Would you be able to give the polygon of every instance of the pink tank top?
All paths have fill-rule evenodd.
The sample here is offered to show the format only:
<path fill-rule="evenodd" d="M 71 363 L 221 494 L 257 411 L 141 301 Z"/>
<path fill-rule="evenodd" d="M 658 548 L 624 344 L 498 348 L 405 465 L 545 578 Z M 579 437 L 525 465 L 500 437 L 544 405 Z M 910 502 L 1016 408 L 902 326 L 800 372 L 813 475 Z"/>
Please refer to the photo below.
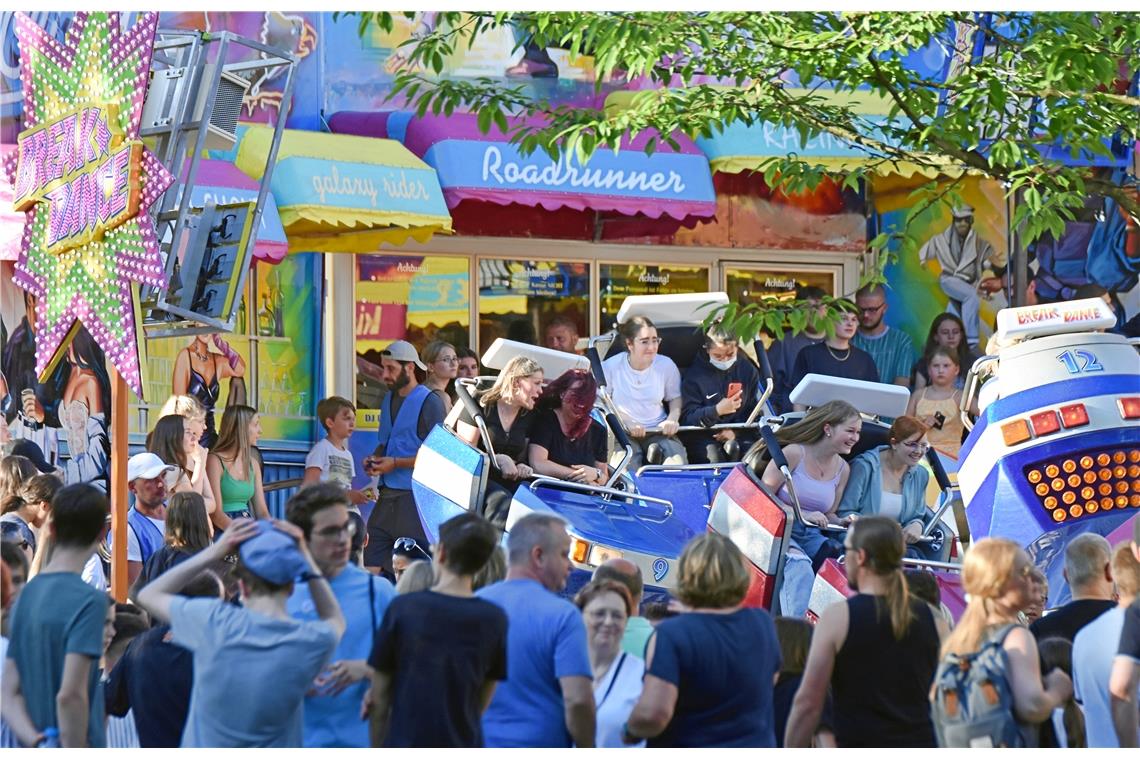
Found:
<path fill-rule="evenodd" d="M 818 480 L 810 476 L 804 467 L 804 458 L 792 471 L 792 480 L 802 511 L 828 512 L 834 504 L 839 480 L 843 469 L 842 465 L 838 468 L 834 477 L 826 481 Z M 777 496 L 789 504 L 793 502 L 785 484 L 777 491 Z"/>

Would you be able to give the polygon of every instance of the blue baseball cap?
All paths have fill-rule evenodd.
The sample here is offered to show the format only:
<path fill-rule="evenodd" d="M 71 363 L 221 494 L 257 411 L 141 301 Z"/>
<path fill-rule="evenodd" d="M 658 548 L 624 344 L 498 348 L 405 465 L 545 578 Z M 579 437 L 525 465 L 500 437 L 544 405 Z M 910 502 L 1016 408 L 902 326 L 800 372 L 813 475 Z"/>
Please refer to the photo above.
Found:
<path fill-rule="evenodd" d="M 310 566 L 300 551 L 296 540 L 288 534 L 279 530 L 268 520 L 257 520 L 259 534 L 243 542 L 239 548 L 239 554 L 243 565 L 264 581 L 276 585 L 284 585 L 297 580 L 311 571 Z"/>

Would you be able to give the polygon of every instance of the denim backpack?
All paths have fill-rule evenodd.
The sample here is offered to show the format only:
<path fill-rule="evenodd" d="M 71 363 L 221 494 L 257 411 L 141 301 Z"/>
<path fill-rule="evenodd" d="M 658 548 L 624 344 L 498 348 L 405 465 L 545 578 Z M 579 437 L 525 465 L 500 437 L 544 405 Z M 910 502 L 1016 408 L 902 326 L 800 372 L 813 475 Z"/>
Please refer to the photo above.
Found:
<path fill-rule="evenodd" d="M 1010 624 L 1001 627 L 986 640 L 978 651 L 967 655 L 948 654 L 940 662 L 935 676 L 931 715 L 940 747 L 968 748 L 973 747 L 1021 747 L 1026 745 L 1014 714 L 1013 696 L 1008 676 L 1008 658 L 1002 643 L 1015 624 Z"/>

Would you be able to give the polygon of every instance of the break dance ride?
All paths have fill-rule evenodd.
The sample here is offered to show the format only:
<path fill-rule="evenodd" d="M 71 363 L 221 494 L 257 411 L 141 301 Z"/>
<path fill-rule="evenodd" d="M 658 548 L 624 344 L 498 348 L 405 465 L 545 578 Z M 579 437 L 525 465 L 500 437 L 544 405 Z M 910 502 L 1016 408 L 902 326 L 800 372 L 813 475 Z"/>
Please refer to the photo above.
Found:
<path fill-rule="evenodd" d="M 1003 536 L 1018 541 L 1050 576 L 1051 606 L 1064 603 L 1068 590 L 1060 576 L 1060 557 L 1068 537 L 1091 529 L 1112 539 L 1125 534 L 1140 505 L 1140 383 L 1135 341 L 1091 331 L 1105 328 L 1107 305 L 1095 300 L 1003 310 L 998 317 L 997 352 L 978 360 L 969 374 L 962 405 L 968 409 L 976 394 L 981 411 L 964 446 L 958 480 L 972 537 Z M 748 559 L 754 579 L 745 603 L 781 612 L 780 593 L 789 559 L 792 520 L 804 520 L 793 492 L 790 506 L 782 503 L 760 482 L 763 462 L 680 465 L 647 464 L 629 473 L 630 443 L 606 389 L 600 359 L 624 350 L 613 331 L 591 339 L 588 358 L 500 339 L 483 356 L 484 365 L 496 370 L 520 352 L 538 361 L 549 381 L 570 368 L 592 369 L 600 386 L 594 416 L 605 423 L 615 443 L 612 474 L 605 485 L 580 484 L 539 476 L 517 488 L 504 528 L 531 512 L 552 512 L 565 519 L 572 539 L 570 593 L 585 583 L 595 567 L 614 557 L 624 557 L 641 567 L 648 600 L 665 598 L 676 584 L 676 563 L 685 544 L 701 531 L 712 530 L 731 537 Z M 495 466 L 489 435 L 483 434 L 483 449 L 472 447 L 445 425 L 438 425 L 423 444 L 413 475 L 413 489 L 426 536 L 435 541 L 440 523 L 465 510 L 481 510 L 490 468 Z M 618 324 L 638 315 L 650 317 L 663 339 L 662 350 L 684 373 L 703 343 L 702 316 L 710 304 L 728 303 L 725 293 L 627 297 L 617 317 Z M 864 419 L 860 440 L 847 459 L 886 441 L 888 418 L 902 415 L 909 394 L 898 386 L 810 375 L 793 392 L 792 401 L 811 407 L 841 397 L 859 408 Z M 928 508 L 923 537 L 937 560 L 905 560 L 935 573 L 950 611 L 956 615 L 964 605 L 956 573 L 962 552 L 954 518 L 942 519 L 957 495 L 933 449 L 925 460 L 942 492 L 936 509 Z M 765 382 L 748 422 L 733 426 L 756 428 L 769 444 L 768 456 L 789 473 L 772 431 L 801 418 L 802 412 L 770 417 L 766 401 L 772 387 L 762 343 L 754 345 Z M 828 604 L 850 594 L 841 564 L 829 559 L 815 577 L 807 616 L 812 619 Z M 459 383 L 459 396 L 483 431 L 482 413 L 473 399 L 492 377 Z M 714 428 L 681 428 L 715 433 Z M 741 350 L 737 361 L 751 361 Z"/>

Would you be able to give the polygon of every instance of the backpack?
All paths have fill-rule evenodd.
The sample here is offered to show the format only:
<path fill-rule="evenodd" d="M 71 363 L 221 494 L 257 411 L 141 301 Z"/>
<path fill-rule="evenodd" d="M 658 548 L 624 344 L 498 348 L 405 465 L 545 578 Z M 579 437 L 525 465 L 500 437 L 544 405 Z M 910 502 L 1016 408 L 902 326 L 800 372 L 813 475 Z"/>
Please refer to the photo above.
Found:
<path fill-rule="evenodd" d="M 1016 625 L 1010 624 L 1001 627 L 984 642 L 978 651 L 967 655 L 949 654 L 940 662 L 935 676 L 931 715 L 940 747 L 970 748 L 975 747 L 1024 747 L 1025 742 L 1014 713 L 1013 697 L 1008 676 L 1008 657 L 1002 646 L 1005 638 Z"/>

